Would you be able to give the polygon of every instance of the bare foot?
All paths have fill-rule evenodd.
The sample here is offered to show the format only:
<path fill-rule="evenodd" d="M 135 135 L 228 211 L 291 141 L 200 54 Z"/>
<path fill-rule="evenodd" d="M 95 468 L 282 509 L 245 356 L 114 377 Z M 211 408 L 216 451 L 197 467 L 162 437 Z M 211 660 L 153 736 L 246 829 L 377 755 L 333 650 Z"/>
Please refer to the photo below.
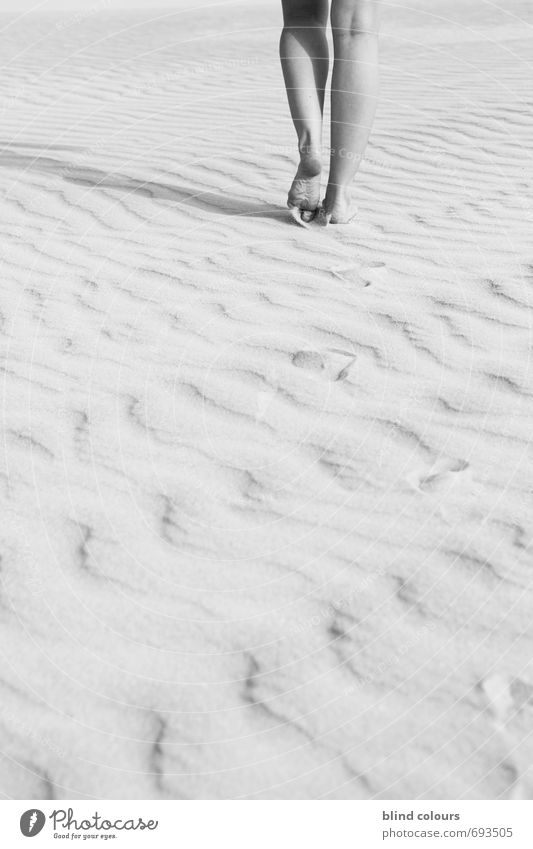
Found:
<path fill-rule="evenodd" d="M 320 201 L 320 179 L 322 167 L 320 156 L 306 155 L 302 157 L 288 196 L 287 204 L 289 208 L 300 210 L 301 220 L 308 223 L 315 217 Z"/>
<path fill-rule="evenodd" d="M 341 187 L 333 187 L 328 186 L 323 204 L 323 213 L 327 223 L 336 224 L 346 224 L 351 222 L 357 213 L 357 209 L 351 200 L 350 189 Z"/>

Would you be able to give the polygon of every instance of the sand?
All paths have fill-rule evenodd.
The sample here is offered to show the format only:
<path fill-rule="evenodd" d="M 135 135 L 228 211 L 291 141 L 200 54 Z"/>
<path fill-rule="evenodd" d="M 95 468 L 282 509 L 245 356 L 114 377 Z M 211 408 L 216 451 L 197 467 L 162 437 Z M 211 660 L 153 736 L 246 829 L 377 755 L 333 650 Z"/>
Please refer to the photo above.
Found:
<path fill-rule="evenodd" d="M 3 447 L 0 547 L 0 790 L 5 798 L 448 799 L 533 798 L 532 558 L 531 365 L 533 278 L 531 231 L 533 14 L 526 0 L 413 2 L 386 6 L 382 44 L 382 97 L 374 135 L 355 187 L 360 216 L 351 229 L 304 230 L 292 223 L 284 204 L 295 169 L 294 141 L 277 58 L 279 11 L 276 3 L 221 4 L 141 16 L 95 8 L 71 14 L 1 18 L 0 235 Z"/>

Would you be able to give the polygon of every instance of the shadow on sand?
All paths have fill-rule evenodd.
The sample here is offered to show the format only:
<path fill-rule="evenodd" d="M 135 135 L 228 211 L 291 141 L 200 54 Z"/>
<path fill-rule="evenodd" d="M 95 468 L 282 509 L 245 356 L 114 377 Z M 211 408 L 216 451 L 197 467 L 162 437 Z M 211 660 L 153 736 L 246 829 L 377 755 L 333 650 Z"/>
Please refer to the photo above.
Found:
<path fill-rule="evenodd" d="M 279 221 L 287 221 L 287 212 L 278 207 L 257 203 L 250 199 L 207 191 L 196 192 L 191 188 L 174 184 L 141 180 L 116 172 L 108 172 L 58 159 L 47 155 L 49 151 L 73 150 L 73 148 L 47 146 L 46 153 L 32 155 L 26 152 L 30 145 L 11 145 L 2 148 L 0 142 L 0 167 L 36 172 L 92 189 L 110 189 L 118 191 L 125 195 L 132 194 L 139 195 L 154 200 L 162 200 L 193 207 L 212 214 L 239 216 L 254 216 Z M 24 148 L 24 152 L 14 152 L 17 147 Z"/>

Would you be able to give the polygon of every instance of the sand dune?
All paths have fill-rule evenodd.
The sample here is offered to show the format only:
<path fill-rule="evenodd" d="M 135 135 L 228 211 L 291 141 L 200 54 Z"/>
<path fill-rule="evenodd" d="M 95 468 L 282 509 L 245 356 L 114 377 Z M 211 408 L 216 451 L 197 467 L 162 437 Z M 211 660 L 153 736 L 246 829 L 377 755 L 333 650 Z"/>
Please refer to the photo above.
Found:
<path fill-rule="evenodd" d="M 386 6 L 383 42 L 383 94 L 375 132 L 357 183 L 359 218 L 351 229 L 304 230 L 291 223 L 283 204 L 296 162 L 277 56 L 278 5 L 247 3 L 151 16 L 99 14 L 2 18 L 0 253 L 2 292 L 4 468 L 1 479 L 1 786 L 5 798 L 532 798 L 533 788 L 532 561 L 531 364 L 533 277 L 531 190 L 532 167 L 531 10 L 523 0 L 495 3 L 437 2 Z"/>

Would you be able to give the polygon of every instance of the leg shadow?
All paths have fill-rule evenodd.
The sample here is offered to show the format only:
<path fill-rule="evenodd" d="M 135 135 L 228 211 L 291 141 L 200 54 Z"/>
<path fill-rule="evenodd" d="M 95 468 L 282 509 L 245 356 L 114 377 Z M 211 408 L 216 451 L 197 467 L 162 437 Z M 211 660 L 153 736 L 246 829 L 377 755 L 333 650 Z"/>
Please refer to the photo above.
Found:
<path fill-rule="evenodd" d="M 93 189 L 105 188 L 115 190 L 125 194 L 135 194 L 154 200 L 164 200 L 199 209 L 206 212 L 224 215 L 261 217 L 278 221 L 286 221 L 287 213 L 275 206 L 258 203 L 247 198 L 206 191 L 197 192 L 193 189 L 175 184 L 142 180 L 117 172 L 111 172 L 72 163 L 46 155 L 32 155 L 26 152 L 27 145 L 21 144 L 17 147 L 25 152 L 16 152 L 17 145 L 10 145 L 8 149 L 0 147 L 0 166 L 50 175 L 71 183 Z M 67 149 L 49 147 L 46 151 L 63 150 Z"/>

